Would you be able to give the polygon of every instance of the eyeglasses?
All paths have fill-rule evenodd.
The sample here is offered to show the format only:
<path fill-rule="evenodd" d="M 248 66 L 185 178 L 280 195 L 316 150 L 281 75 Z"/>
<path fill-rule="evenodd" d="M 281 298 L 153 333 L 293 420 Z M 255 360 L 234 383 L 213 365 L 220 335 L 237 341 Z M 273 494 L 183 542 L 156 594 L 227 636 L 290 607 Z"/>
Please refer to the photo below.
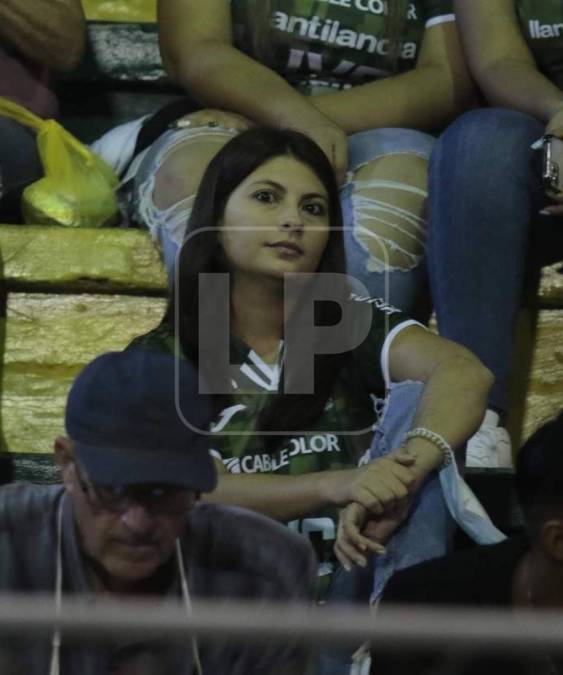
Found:
<path fill-rule="evenodd" d="M 87 478 L 77 462 L 75 462 L 76 477 L 82 491 L 92 507 L 116 513 L 123 513 L 134 504 L 140 505 L 152 514 L 178 514 L 186 512 L 194 503 L 194 492 L 185 488 L 163 485 L 122 486 L 124 485 L 109 486 L 94 484 Z"/>

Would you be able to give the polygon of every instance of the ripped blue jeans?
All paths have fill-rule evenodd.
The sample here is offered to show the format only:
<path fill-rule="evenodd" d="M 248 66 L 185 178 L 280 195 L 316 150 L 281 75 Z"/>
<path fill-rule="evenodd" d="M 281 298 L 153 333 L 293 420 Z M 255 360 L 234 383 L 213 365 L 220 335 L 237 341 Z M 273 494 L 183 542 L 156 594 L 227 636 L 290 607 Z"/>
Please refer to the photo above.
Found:
<path fill-rule="evenodd" d="M 387 582 L 395 572 L 430 559 L 447 554 L 451 548 L 456 523 L 479 544 L 495 543 L 504 539 L 503 533 L 497 530 L 460 477 L 455 461 L 432 473 L 421 487 L 414 499 L 407 519 L 387 542 L 385 555 L 373 556 L 371 570 L 355 567 L 348 573 L 341 567 L 335 572 L 326 603 L 328 607 L 367 602 L 371 593 L 371 602 L 377 603 Z M 405 434 L 413 427 L 414 417 L 424 391 L 424 384 L 420 382 L 406 381 L 391 384 L 383 412 L 376 426 L 370 450 L 370 460 L 376 460 L 404 444 Z M 333 647 L 321 650 L 317 657 L 317 675 L 344 675 L 350 672 L 353 648 Z"/>
<path fill-rule="evenodd" d="M 372 592 L 372 601 L 378 600 L 386 583 L 395 572 L 432 558 L 444 555 L 449 551 L 456 522 L 478 544 L 491 544 L 503 540 L 506 536 L 496 528 L 459 474 L 456 460 L 428 476 L 414 498 L 408 517 L 386 544 L 386 554 L 374 558 L 374 580 Z M 383 413 L 376 427 L 370 450 L 370 459 L 374 460 L 401 446 L 404 442 L 405 434 L 413 427 L 414 419 L 425 386 L 422 382 L 404 381 L 391 384 Z"/>
<path fill-rule="evenodd" d="M 393 156 L 413 156 L 427 162 L 435 140 L 432 136 L 417 131 L 405 129 L 375 129 L 352 134 L 348 140 L 348 178 L 341 190 L 341 203 L 343 214 L 345 249 L 349 274 L 362 282 L 372 296 L 385 298 L 388 302 L 409 314 L 413 308 L 426 271 L 422 262 L 426 235 L 426 222 L 421 208 L 416 211 L 399 205 L 406 199 L 413 198 L 422 203 L 426 200 L 426 185 L 419 186 L 394 175 L 360 176 L 354 175 L 368 164 Z M 156 173 L 176 149 L 205 138 L 206 142 L 217 143 L 218 148 L 238 132 L 220 127 L 199 127 L 193 128 L 180 126 L 167 131 L 151 146 L 141 161 L 134 180 L 132 199 L 133 219 L 147 227 L 161 244 L 166 267 L 171 280 L 176 257 L 194 201 L 194 195 L 187 195 L 167 208 L 157 208 L 153 198 Z M 376 239 L 379 255 L 371 254 L 367 246 Z M 402 261 L 400 267 L 392 262 L 392 257 Z"/>
<path fill-rule="evenodd" d="M 425 279 L 425 267 L 422 254 L 426 239 L 426 221 L 424 214 L 399 206 L 402 194 L 413 194 L 425 201 L 427 194 L 426 186 L 419 186 L 402 178 L 380 177 L 366 180 L 355 178 L 353 174 L 368 163 L 390 157 L 405 156 L 416 157 L 428 162 L 436 138 L 422 132 L 406 129 L 388 128 L 364 131 L 351 135 L 348 139 L 348 156 L 349 172 L 352 176 L 341 189 L 341 203 L 345 230 L 344 238 L 348 273 L 363 283 L 372 297 L 380 297 L 410 316 L 416 302 L 419 290 Z M 365 243 L 374 237 L 382 244 L 378 249 L 382 255 L 376 257 L 370 254 Z M 400 267 L 390 260 L 390 256 L 398 253 L 404 261 Z"/>

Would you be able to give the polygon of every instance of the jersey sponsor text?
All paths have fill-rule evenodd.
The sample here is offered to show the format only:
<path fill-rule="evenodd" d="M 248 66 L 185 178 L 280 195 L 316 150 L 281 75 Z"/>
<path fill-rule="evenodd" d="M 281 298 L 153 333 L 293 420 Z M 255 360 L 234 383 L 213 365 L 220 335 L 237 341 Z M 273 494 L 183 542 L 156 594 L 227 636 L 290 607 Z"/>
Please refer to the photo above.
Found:
<path fill-rule="evenodd" d="M 538 20 L 529 20 L 529 29 L 530 37 L 534 39 L 542 39 L 559 38 L 563 33 L 563 23 L 542 23 Z"/>
<path fill-rule="evenodd" d="M 311 40 L 316 40 L 324 44 L 353 49 L 359 51 L 364 51 L 371 54 L 376 53 L 383 57 L 389 53 L 390 41 L 386 38 L 380 38 L 368 33 L 358 32 L 350 29 L 342 28 L 340 21 L 331 19 L 321 20 L 318 16 L 314 16 L 309 19 L 289 15 L 283 12 L 277 11 L 274 16 L 274 27 L 280 31 L 305 37 Z M 404 59 L 415 59 L 417 51 L 417 46 L 415 42 L 404 42 L 401 46 L 400 57 Z"/>
<path fill-rule="evenodd" d="M 388 0 L 320 0 L 328 4 L 341 7 L 354 8 L 377 15 L 388 15 Z M 411 19 L 416 20 L 417 18 L 415 5 L 410 2 L 407 12 L 407 19 Z"/>
<path fill-rule="evenodd" d="M 303 436 L 291 438 L 287 446 L 275 454 L 265 453 L 247 455 L 243 457 L 234 457 L 224 460 L 225 468 L 231 473 L 272 473 L 288 466 L 292 457 L 330 452 L 341 453 L 341 449 L 338 437 L 334 434 L 317 434 L 310 436 Z"/>

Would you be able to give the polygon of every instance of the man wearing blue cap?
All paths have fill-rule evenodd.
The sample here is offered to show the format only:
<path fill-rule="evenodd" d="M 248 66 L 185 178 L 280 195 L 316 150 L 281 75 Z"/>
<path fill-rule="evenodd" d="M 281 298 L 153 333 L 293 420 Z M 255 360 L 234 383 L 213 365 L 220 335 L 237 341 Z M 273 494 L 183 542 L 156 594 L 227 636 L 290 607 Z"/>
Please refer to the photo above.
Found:
<path fill-rule="evenodd" d="M 269 519 L 242 509 L 198 503 L 199 493 L 212 491 L 217 481 L 206 432 L 211 414 L 209 399 L 199 392 L 197 371 L 187 362 L 153 350 L 135 349 L 99 356 L 81 372 L 70 391 L 66 411 L 67 436 L 55 441 L 55 456 L 62 469 L 64 486 L 11 485 L 0 488 L 0 591 L 55 592 L 56 601 L 64 603 L 63 594 L 70 593 L 161 596 L 189 603 L 188 587 L 196 597 L 282 600 L 305 599 L 310 596 L 315 567 L 312 552 L 305 540 Z M 201 652 L 194 640 L 179 648 L 155 642 L 113 644 L 95 648 L 66 645 L 62 634 L 62 647 L 39 639 L 19 651 L 17 659 L 0 655 L 2 673 L 85 675 L 189 675 L 205 673 L 221 675 L 284 674 L 304 672 L 302 654 L 292 646 L 263 645 L 251 648 L 209 643 Z"/>

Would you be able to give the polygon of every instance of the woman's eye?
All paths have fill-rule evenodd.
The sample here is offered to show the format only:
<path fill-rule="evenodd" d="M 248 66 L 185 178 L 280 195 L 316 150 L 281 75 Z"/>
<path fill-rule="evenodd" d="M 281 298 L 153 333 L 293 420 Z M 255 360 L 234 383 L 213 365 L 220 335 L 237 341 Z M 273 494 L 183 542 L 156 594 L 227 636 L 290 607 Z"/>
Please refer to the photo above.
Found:
<path fill-rule="evenodd" d="M 253 194 L 254 199 L 260 202 L 265 203 L 273 203 L 275 200 L 275 195 L 272 191 L 268 190 L 261 190 Z"/>
<path fill-rule="evenodd" d="M 311 202 L 304 205 L 304 210 L 308 213 L 314 216 L 322 216 L 326 215 L 326 208 L 324 204 L 320 202 Z"/>

